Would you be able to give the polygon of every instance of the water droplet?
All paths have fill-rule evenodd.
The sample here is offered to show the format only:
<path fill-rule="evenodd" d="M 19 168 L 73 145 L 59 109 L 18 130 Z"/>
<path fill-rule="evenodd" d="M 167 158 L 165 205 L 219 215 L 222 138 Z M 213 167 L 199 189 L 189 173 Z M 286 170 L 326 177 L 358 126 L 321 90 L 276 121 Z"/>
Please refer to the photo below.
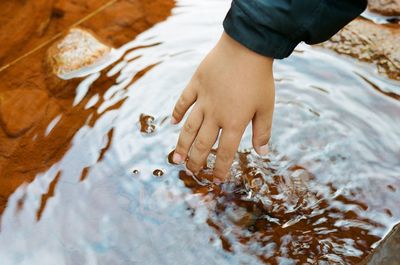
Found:
<path fill-rule="evenodd" d="M 153 171 L 153 175 L 159 177 L 163 176 L 164 174 L 163 170 L 159 169 L 157 169 Z"/>

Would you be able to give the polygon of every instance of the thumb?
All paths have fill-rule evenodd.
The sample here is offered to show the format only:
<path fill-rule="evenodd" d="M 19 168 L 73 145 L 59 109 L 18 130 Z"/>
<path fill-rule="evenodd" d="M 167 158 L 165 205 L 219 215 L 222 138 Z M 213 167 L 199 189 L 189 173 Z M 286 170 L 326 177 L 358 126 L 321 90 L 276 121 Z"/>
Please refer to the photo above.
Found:
<path fill-rule="evenodd" d="M 271 135 L 271 131 L 272 119 L 271 115 L 268 115 L 268 111 L 262 111 L 256 113 L 252 121 L 252 125 L 253 135 L 252 140 L 253 146 L 255 150 L 259 155 L 263 156 L 268 154 L 268 143 Z"/>

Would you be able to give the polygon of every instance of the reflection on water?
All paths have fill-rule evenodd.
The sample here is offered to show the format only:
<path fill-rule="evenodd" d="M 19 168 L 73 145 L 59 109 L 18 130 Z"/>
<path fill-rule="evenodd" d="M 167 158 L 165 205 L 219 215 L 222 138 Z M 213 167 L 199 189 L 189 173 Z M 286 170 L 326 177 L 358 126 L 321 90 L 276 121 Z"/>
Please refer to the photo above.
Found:
<path fill-rule="evenodd" d="M 229 6 L 229 1 L 221 0 L 192 1 L 181 0 L 168 20 L 147 31 L 120 49 L 121 59 L 98 74 L 94 73 L 87 77 L 90 90 L 95 88 L 97 78 L 109 77 L 110 82 L 100 83 L 106 92 L 102 95 L 96 94 L 87 99 L 87 107 L 98 106 L 97 113 L 88 117 L 86 122 L 77 132 L 68 151 L 61 160 L 36 177 L 33 182 L 19 187 L 9 199 L 1 221 L 0 244 L 0 260 L 6 264 L 301 264 L 357 263 L 370 252 L 375 243 L 400 219 L 400 161 L 400 103 L 398 99 L 398 85 L 375 75 L 368 66 L 351 61 L 320 49 L 301 46 L 291 58 L 276 63 L 277 102 L 270 155 L 260 159 L 250 149 L 250 130 L 246 131 L 242 144 L 243 150 L 239 152 L 232 168 L 232 180 L 223 184 L 213 184 L 210 174 L 215 154 L 210 155 L 207 168 L 196 178 L 185 175 L 183 167 L 168 163 L 168 157 L 179 134 L 179 127 L 169 125 L 168 118 L 174 103 L 200 61 L 215 42 L 221 32 L 221 21 Z M 52 131 L 64 121 L 59 117 L 47 127 Z"/>

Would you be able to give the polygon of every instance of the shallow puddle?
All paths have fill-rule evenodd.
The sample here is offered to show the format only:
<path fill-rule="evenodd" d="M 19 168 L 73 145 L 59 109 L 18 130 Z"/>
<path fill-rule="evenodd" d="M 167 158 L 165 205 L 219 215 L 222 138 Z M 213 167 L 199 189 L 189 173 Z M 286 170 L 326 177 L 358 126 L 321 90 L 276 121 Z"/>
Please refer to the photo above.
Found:
<path fill-rule="evenodd" d="M 207 167 L 196 179 L 186 175 L 183 167 L 169 163 L 168 159 L 179 133 L 179 126 L 169 125 L 169 115 L 177 98 L 201 60 L 216 41 L 222 30 L 221 22 L 231 1 L 219 0 L 200 1 L 180 0 L 171 17 L 140 35 L 136 39 L 117 50 L 108 67 L 101 71 L 91 73 L 77 88 L 75 107 L 84 110 L 96 107 L 96 111 L 74 135 L 69 148 L 60 160 L 41 173 L 31 182 L 20 186 L 9 198 L 1 217 L 0 258 L 2 264 L 257 264 L 355 264 L 363 259 L 400 218 L 400 118 L 399 85 L 375 74 L 372 67 L 322 49 L 300 46 L 289 59 L 275 62 L 277 95 L 270 155 L 260 159 L 251 149 L 251 129 L 247 130 L 232 168 L 232 180 L 223 184 L 213 184 L 210 174 L 215 156 L 210 155 Z M 47 136 L 63 123 L 64 117 L 58 117 L 48 125 Z M 84 94 L 101 84 L 101 94 Z M 84 107 L 79 105 L 83 96 L 87 96 Z M 105 77 L 114 82 L 95 82 Z"/>

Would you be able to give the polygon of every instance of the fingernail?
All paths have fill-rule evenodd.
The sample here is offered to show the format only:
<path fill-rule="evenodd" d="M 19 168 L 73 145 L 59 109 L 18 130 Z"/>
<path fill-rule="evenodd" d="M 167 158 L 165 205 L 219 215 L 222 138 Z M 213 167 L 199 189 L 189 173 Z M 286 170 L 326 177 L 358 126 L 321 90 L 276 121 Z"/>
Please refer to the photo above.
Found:
<path fill-rule="evenodd" d="M 263 156 L 267 155 L 269 151 L 268 148 L 268 144 L 266 144 L 262 146 L 257 148 L 256 150 L 259 155 Z"/>
<path fill-rule="evenodd" d="M 174 151 L 173 157 L 172 159 L 174 163 L 179 164 L 183 163 L 183 157 L 177 153 L 175 152 Z"/>
<path fill-rule="evenodd" d="M 178 122 L 173 116 L 170 121 L 171 124 L 174 125 L 178 123 Z"/>

